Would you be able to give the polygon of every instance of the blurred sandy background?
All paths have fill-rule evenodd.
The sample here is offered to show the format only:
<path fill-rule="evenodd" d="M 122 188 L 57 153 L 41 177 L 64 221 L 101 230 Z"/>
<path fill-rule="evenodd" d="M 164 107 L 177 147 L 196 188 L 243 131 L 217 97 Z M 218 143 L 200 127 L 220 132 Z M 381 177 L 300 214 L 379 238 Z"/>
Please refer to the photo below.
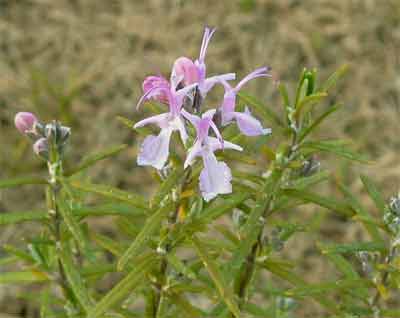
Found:
<path fill-rule="evenodd" d="M 218 30 L 207 54 L 207 64 L 211 73 L 237 71 L 239 78 L 262 65 L 270 65 L 283 81 L 294 84 L 302 67 L 317 67 L 320 71 L 320 78 L 324 78 L 345 62 L 350 65 L 349 74 L 336 91 L 345 106 L 320 133 L 325 136 L 351 138 L 360 149 L 370 155 L 377 164 L 366 167 L 357 167 L 358 171 L 364 171 L 381 183 L 388 197 L 400 188 L 400 0 L 339 0 L 335 1 L 257 0 L 184 1 L 154 0 L 141 1 L 117 0 L 104 1 L 92 0 L 0 0 L 0 178 L 39 174 L 45 166 L 31 154 L 30 143 L 16 133 L 13 124 L 14 113 L 22 110 L 36 112 L 44 121 L 56 118 L 73 127 L 72 150 L 68 155 L 69 162 L 74 163 L 86 153 L 95 151 L 114 144 L 129 143 L 131 148 L 118 157 L 118 161 L 110 161 L 89 171 L 96 181 L 143 191 L 148 171 L 135 166 L 135 136 L 114 118 L 121 115 L 134 119 L 139 117 L 133 108 L 141 92 L 141 82 L 145 75 L 161 72 L 166 76 L 175 58 L 182 55 L 197 57 L 204 25 L 216 26 Z M 40 208 L 43 197 L 29 187 L 0 192 L 0 212 Z M 254 81 L 247 89 L 276 109 L 282 107 L 272 82 Z M 6 310 L 16 317 L 33 317 L 34 310 L 24 300 Z M 18 239 L 18 228 L 0 229 L 0 244 Z M 6 287 L 0 286 L 0 302 L 11 302 Z M 356 193 L 361 188 L 358 180 L 350 177 L 348 181 Z M 353 233 L 351 227 L 345 232 Z"/>

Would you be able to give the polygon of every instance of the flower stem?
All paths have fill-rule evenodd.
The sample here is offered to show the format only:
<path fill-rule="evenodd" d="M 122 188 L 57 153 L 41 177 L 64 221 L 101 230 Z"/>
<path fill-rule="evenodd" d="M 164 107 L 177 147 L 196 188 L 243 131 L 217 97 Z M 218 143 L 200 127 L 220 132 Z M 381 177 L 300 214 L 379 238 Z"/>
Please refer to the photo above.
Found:
<path fill-rule="evenodd" d="M 57 281 L 60 286 L 64 296 L 68 300 L 74 300 L 74 295 L 70 287 L 66 276 L 64 267 L 59 256 L 62 245 L 61 230 L 62 220 L 57 203 L 61 186 L 59 181 L 62 176 L 62 162 L 61 157 L 57 150 L 57 145 L 50 143 L 49 147 L 48 170 L 50 179 L 46 194 L 47 194 L 47 204 L 48 212 L 52 222 L 50 227 L 55 243 L 57 257 L 58 277 Z"/>
<path fill-rule="evenodd" d="M 262 248 L 262 240 L 265 222 L 272 212 L 271 208 L 275 199 L 275 193 L 280 189 L 281 182 L 286 170 L 289 166 L 290 161 L 293 160 L 296 155 L 297 145 L 297 133 L 294 133 L 291 144 L 287 151 L 283 154 L 286 159 L 284 163 L 282 164 L 277 161 L 281 159 L 276 158 L 272 165 L 272 170 L 268 180 L 267 180 L 263 190 L 263 194 L 267 191 L 268 195 L 264 200 L 266 201 L 265 208 L 262 217 L 263 223 L 259 231 L 256 242 L 254 243 L 246 260 L 242 267 L 242 270 L 236 278 L 234 285 L 234 292 L 238 297 L 240 301 L 239 304 L 240 309 L 242 306 L 242 302 L 247 300 L 247 290 L 254 275 L 256 258 L 259 252 Z M 272 185 L 267 189 L 267 184 L 272 181 Z M 231 317 L 234 317 L 233 313 Z"/>
<path fill-rule="evenodd" d="M 176 203 L 175 208 L 173 213 L 170 217 L 168 221 L 167 229 L 165 235 L 167 241 L 166 241 L 161 249 L 163 250 L 164 256 L 161 261 L 160 268 L 159 281 L 156 285 L 156 294 L 154 298 L 153 315 L 154 318 L 162 318 L 164 299 L 164 292 L 163 290 L 168 281 L 168 262 L 166 256 L 170 251 L 172 247 L 169 238 L 171 231 L 176 224 L 178 220 L 178 216 L 181 200 L 180 194 L 184 191 L 191 173 L 191 168 L 189 167 L 185 172 L 182 181 L 178 187 L 174 189 L 176 196 L 172 192 L 173 199 Z"/>

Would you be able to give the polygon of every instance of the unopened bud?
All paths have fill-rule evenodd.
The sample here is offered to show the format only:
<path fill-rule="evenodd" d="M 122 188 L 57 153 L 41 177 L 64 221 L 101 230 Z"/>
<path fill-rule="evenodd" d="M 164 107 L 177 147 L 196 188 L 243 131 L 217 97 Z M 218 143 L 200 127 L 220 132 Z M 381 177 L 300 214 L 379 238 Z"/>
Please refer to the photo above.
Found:
<path fill-rule="evenodd" d="M 312 157 L 303 162 L 303 165 L 301 169 L 301 175 L 305 177 L 311 176 L 312 175 L 316 173 L 320 170 L 320 162 L 314 157 Z"/>
<path fill-rule="evenodd" d="M 46 138 L 39 138 L 33 145 L 33 150 L 35 154 L 46 159 L 48 158 L 48 142 Z"/>
<path fill-rule="evenodd" d="M 53 142 L 60 147 L 64 145 L 70 136 L 71 130 L 69 127 L 63 126 L 58 122 L 57 121 L 53 121 L 53 122 L 46 125 L 44 129 L 46 138 L 51 142 Z"/>
<path fill-rule="evenodd" d="M 38 122 L 38 121 L 35 115 L 31 113 L 27 112 L 21 112 L 17 113 L 14 120 L 16 128 L 23 134 L 35 134 L 35 126 Z"/>
<path fill-rule="evenodd" d="M 389 207 L 392 213 L 396 214 L 396 215 L 400 216 L 400 195 L 393 197 L 390 199 Z"/>

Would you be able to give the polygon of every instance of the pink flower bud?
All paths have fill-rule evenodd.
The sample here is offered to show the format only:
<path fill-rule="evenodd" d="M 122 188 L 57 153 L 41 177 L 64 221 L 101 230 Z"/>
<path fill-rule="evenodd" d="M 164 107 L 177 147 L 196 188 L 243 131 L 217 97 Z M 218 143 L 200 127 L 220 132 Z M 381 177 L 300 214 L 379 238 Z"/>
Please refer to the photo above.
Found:
<path fill-rule="evenodd" d="M 193 62 L 193 61 L 186 57 L 179 57 L 174 63 L 172 71 L 172 81 L 176 86 L 182 81 L 185 86 L 199 82 L 199 71 L 197 66 Z"/>
<path fill-rule="evenodd" d="M 157 88 L 168 87 L 169 89 L 169 83 L 164 77 L 160 76 L 150 76 L 146 77 L 142 85 L 144 93 L 148 93 L 148 92 Z M 168 96 L 165 92 L 165 90 L 157 90 L 157 94 L 153 94 L 151 98 L 153 98 L 158 101 L 165 104 L 168 104 Z"/>
<path fill-rule="evenodd" d="M 48 154 L 48 142 L 46 138 L 39 138 L 33 145 L 33 150 L 35 154 L 44 158 L 47 158 Z"/>
<path fill-rule="evenodd" d="M 23 134 L 34 133 L 34 129 L 35 125 L 38 121 L 35 115 L 31 113 L 27 112 L 20 112 L 16 114 L 15 119 L 15 125 L 18 130 Z"/>

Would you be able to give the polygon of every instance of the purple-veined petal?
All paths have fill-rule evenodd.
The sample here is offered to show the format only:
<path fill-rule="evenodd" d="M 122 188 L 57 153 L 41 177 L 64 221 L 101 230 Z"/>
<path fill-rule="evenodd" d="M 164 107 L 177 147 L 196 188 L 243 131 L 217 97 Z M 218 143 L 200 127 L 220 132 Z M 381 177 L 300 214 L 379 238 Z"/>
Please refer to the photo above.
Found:
<path fill-rule="evenodd" d="M 237 84 L 235 88 L 234 87 L 235 92 L 238 92 L 243 86 L 245 84 L 249 81 L 256 78 L 261 77 L 272 77 L 271 75 L 266 72 L 269 70 L 267 67 L 261 67 L 252 72 L 246 76 Z"/>
<path fill-rule="evenodd" d="M 209 147 L 211 151 L 216 152 L 214 151 L 218 150 L 222 149 L 222 146 L 220 140 L 214 137 L 207 137 L 207 138 L 206 142 Z M 224 149 L 230 149 L 240 151 L 244 150 L 243 149 L 242 147 L 238 145 L 225 140 L 224 139 L 223 148 Z"/>
<path fill-rule="evenodd" d="M 226 164 L 225 162 L 219 162 L 212 151 L 203 151 L 202 155 L 203 159 L 204 167 L 200 174 L 200 190 L 205 201 L 209 201 L 215 197 L 219 194 L 227 194 L 232 192 L 232 188 L 231 181 L 232 177 L 230 168 Z"/>
<path fill-rule="evenodd" d="M 207 78 L 204 81 L 200 86 L 199 84 L 199 89 L 203 97 L 205 97 L 209 91 L 213 88 L 214 85 L 218 83 L 222 83 L 224 81 L 228 81 L 233 80 L 237 77 L 235 73 L 228 73 L 226 74 L 218 75 Z"/>
<path fill-rule="evenodd" d="M 198 116 L 191 114 L 184 109 L 182 109 L 181 112 L 182 116 L 188 120 L 194 127 L 197 127 L 201 119 Z"/>
<path fill-rule="evenodd" d="M 162 114 L 161 114 L 149 117 L 142 120 L 138 122 L 134 125 L 134 128 L 137 128 L 142 127 L 149 124 L 155 124 L 159 126 L 161 128 L 168 126 L 168 121 L 170 114 L 171 113 L 164 113 Z"/>
<path fill-rule="evenodd" d="M 253 136 L 266 135 L 271 133 L 271 129 L 267 128 L 263 128 L 261 123 L 259 120 L 252 116 L 252 115 L 248 108 L 246 107 L 244 113 L 236 112 L 234 114 L 239 129 L 244 135 L 249 136 Z"/>
<path fill-rule="evenodd" d="M 161 130 L 158 136 L 151 135 L 146 137 L 143 142 L 141 146 L 139 154 L 137 158 L 137 164 L 141 166 L 152 166 L 160 171 L 163 168 L 168 159 L 169 153 L 169 146 L 170 138 L 172 133 L 172 129 L 167 128 Z"/>
<path fill-rule="evenodd" d="M 202 143 L 198 139 L 188 151 L 186 159 L 184 165 L 184 169 L 193 164 L 196 157 L 200 155 L 201 155 L 202 147 Z"/>
<path fill-rule="evenodd" d="M 178 116 L 174 121 L 175 128 L 178 130 L 182 141 L 185 146 L 188 138 L 188 135 L 186 129 L 185 124 L 182 117 L 180 116 Z"/>
<path fill-rule="evenodd" d="M 146 93 L 156 88 L 167 87 L 169 87 L 169 82 L 162 76 L 147 76 L 143 82 L 142 86 L 144 93 Z M 154 98 L 162 103 L 167 104 L 168 102 L 168 96 L 163 91 L 159 91 L 151 96 L 146 98 L 146 99 L 150 98 Z"/>
<path fill-rule="evenodd" d="M 169 84 L 168 86 L 154 86 L 152 87 L 142 95 L 137 104 L 136 106 L 137 110 L 143 102 L 149 99 L 153 98 L 160 101 L 166 99 L 164 100 L 169 100 L 170 90 Z"/>
<path fill-rule="evenodd" d="M 208 110 L 202 114 L 202 119 L 208 119 L 212 120 L 212 119 L 214 116 L 216 112 L 216 109 L 212 109 Z"/>

